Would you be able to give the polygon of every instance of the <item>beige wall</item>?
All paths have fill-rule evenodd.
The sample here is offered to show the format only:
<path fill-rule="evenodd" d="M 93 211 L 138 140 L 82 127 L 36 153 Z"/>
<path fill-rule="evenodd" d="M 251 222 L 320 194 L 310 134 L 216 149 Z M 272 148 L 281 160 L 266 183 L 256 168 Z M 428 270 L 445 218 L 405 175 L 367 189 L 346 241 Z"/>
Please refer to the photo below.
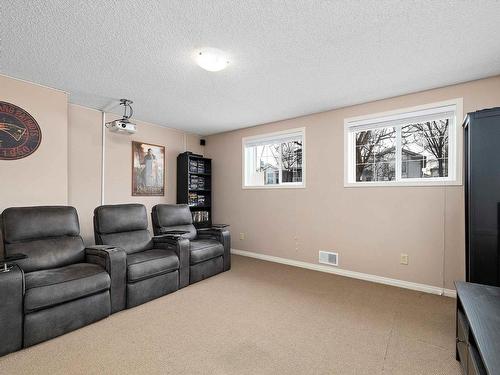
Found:
<path fill-rule="evenodd" d="M 61 204 L 67 204 L 67 177 L 68 173 L 67 154 L 67 94 L 61 91 L 48 88 L 13 79 L 0 75 L 0 100 L 11 103 L 22 108 L 32 115 L 39 124 L 42 134 L 40 146 L 36 151 L 27 157 L 17 160 L 0 160 L 0 211 L 11 206 Z"/>
<path fill-rule="evenodd" d="M 0 75 L 0 101 L 9 102 L 22 108 L 32 115 L 39 125 L 42 133 L 41 143 L 36 151 L 27 157 L 17 160 L 0 160 L 0 212 L 8 207 L 15 206 L 40 205 L 66 205 L 68 200 L 68 193 L 67 134 L 67 94 L 61 91 L 32 84 Z M 4 252 L 0 241 L 0 255 Z"/>
<path fill-rule="evenodd" d="M 133 135 L 127 135 L 112 133 L 106 130 L 105 155 L 105 185 L 104 204 L 135 203 L 145 204 L 149 214 L 155 203 L 176 203 L 176 159 L 178 154 L 187 150 L 203 154 L 203 147 L 199 146 L 199 140 L 198 136 L 140 121 L 134 120 L 137 127 L 137 133 Z M 77 207 L 79 213 L 82 235 L 87 243 L 93 243 L 93 227 L 92 220 L 94 208 L 100 205 L 101 197 L 101 147 L 102 141 L 101 122 L 101 112 L 80 106 L 70 104 L 69 112 L 69 204 Z M 166 152 L 165 196 L 151 197 L 139 197 L 131 195 L 131 188 L 132 140 L 165 146 Z M 119 118 L 115 115 L 107 114 L 106 122 Z"/>
<path fill-rule="evenodd" d="M 14 161 L 0 161 L 0 212 L 7 207 L 35 205 L 73 205 L 78 209 L 82 235 L 87 244 L 93 244 L 92 216 L 94 208 L 100 204 L 101 192 L 101 112 L 68 103 L 67 93 L 0 75 L 0 100 L 12 103 L 28 111 L 38 122 L 42 131 L 42 141 L 37 151 L 26 158 Z M 149 212 L 155 203 L 176 203 L 176 156 L 185 149 L 202 154 L 204 147 L 199 146 L 198 136 L 167 128 L 134 120 L 138 127 L 138 133 L 132 136 L 117 135 L 106 131 L 105 204 L 136 202 L 145 204 Z M 166 149 L 166 192 L 164 197 L 131 197 L 131 144 L 132 140 L 164 145 Z M 108 120 L 116 119 L 115 115 L 108 115 Z"/>
<path fill-rule="evenodd" d="M 69 150 L 68 154 L 69 168 L 68 190 L 69 194 L 68 200 L 70 205 L 75 206 L 78 211 L 80 222 L 81 233 L 85 243 L 94 244 L 92 219 L 94 208 L 100 205 L 101 193 L 101 145 L 102 141 L 101 132 L 101 112 L 83 107 L 74 105 L 68 105 L 69 132 Z"/>
<path fill-rule="evenodd" d="M 453 280 L 464 278 L 464 215 L 462 186 L 344 188 L 344 158 L 343 131 L 345 118 L 365 115 L 462 97 L 465 113 L 476 110 L 500 105 L 500 77 L 487 79 L 374 102 L 211 136 L 207 138 L 206 154 L 213 159 L 214 221 L 232 224 L 233 248 L 313 263 L 317 263 L 319 249 L 339 251 L 340 268 L 371 274 L 441 287 L 453 288 Z M 242 189 L 242 137 L 293 128 L 306 127 L 307 188 L 303 189 Z M 400 252 L 409 254 L 409 266 L 400 265 Z M 240 231 L 246 233 L 245 240 L 239 240 Z"/>

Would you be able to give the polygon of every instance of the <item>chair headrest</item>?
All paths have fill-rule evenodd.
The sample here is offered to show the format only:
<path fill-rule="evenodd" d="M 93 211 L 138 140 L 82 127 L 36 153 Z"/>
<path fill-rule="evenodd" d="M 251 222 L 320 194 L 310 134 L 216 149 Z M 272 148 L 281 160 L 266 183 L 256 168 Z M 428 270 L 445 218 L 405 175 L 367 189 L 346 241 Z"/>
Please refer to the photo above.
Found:
<path fill-rule="evenodd" d="M 192 217 L 191 212 L 188 205 L 184 204 L 161 204 L 153 207 L 152 216 L 153 224 L 158 227 L 166 227 L 182 225 L 188 225 L 192 224 Z"/>
<path fill-rule="evenodd" d="M 77 212 L 74 207 L 66 206 L 34 206 L 32 207 L 15 207 L 5 209 L 2 214 L 2 226 L 4 241 L 6 243 L 12 243 L 25 241 L 50 237 L 71 236 L 78 236 L 80 232 L 79 221 Z"/>
<path fill-rule="evenodd" d="M 94 211 L 94 222 L 95 228 L 98 233 L 105 234 L 125 232 L 140 230 L 147 230 L 148 226 L 147 213 L 145 206 L 141 204 L 119 204 L 117 205 L 106 205 L 97 207 Z"/>

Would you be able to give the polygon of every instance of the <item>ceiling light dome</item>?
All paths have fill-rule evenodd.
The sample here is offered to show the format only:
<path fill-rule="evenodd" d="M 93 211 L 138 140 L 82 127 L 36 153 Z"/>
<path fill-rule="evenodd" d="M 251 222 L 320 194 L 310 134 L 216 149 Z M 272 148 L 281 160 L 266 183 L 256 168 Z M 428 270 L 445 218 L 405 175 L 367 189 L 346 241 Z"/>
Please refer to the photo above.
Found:
<path fill-rule="evenodd" d="M 215 48 L 204 48 L 197 51 L 196 56 L 196 61 L 199 66 L 204 69 L 208 71 L 214 72 L 219 71 L 224 69 L 228 66 L 230 62 L 227 54 L 223 51 L 219 49 Z"/>

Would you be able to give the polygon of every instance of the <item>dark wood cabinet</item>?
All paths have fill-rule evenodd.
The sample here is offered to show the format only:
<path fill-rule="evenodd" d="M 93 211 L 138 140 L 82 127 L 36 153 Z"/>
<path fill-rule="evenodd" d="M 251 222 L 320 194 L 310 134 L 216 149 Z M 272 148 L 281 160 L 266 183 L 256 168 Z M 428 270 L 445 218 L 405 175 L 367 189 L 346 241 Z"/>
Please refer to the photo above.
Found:
<path fill-rule="evenodd" d="M 466 236 L 466 280 L 470 282 L 500 286 L 500 254 L 499 250 L 500 220 L 500 108 L 493 108 L 469 113 L 463 126 L 464 136 L 464 152 Z"/>
<path fill-rule="evenodd" d="M 190 208 L 193 218 L 193 223 L 197 228 L 210 227 L 212 222 L 212 193 L 211 195 L 212 183 L 211 175 L 212 169 L 212 164 L 211 159 L 189 152 L 185 152 L 178 155 L 177 160 L 177 203 L 188 204 Z"/>
<path fill-rule="evenodd" d="M 456 359 L 459 360 L 464 374 L 469 375 L 500 375 L 500 288 L 491 286 L 464 282 L 456 282 L 457 296 L 456 335 Z"/>

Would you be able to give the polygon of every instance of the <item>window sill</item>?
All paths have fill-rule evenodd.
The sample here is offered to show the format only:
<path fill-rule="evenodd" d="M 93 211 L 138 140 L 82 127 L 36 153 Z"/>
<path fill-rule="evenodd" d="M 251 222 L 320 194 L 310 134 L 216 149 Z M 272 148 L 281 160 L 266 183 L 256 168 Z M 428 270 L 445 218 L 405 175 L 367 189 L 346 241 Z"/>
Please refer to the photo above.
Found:
<path fill-rule="evenodd" d="M 381 187 L 428 187 L 451 186 L 461 186 L 464 184 L 460 181 L 452 180 L 446 180 L 442 181 L 436 180 L 430 181 L 410 181 L 404 182 L 400 181 L 382 182 L 354 182 L 356 183 L 348 182 L 344 182 L 344 187 L 349 188 L 358 188 Z"/>
<path fill-rule="evenodd" d="M 259 190 L 263 189 L 265 190 L 284 189 L 304 189 L 306 188 L 305 184 L 301 184 L 299 185 L 287 185 L 267 186 L 242 186 L 242 189 L 246 190 L 250 190 L 254 189 Z"/>

